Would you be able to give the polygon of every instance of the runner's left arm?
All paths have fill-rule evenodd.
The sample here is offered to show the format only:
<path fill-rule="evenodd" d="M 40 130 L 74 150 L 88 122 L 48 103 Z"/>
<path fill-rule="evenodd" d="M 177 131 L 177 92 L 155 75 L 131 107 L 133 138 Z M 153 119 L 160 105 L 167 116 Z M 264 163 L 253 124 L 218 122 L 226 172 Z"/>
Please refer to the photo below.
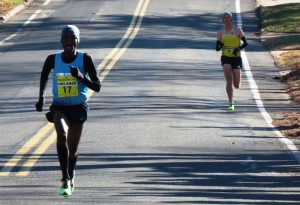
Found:
<path fill-rule="evenodd" d="M 89 78 L 88 78 L 84 75 L 82 75 L 78 69 L 79 68 L 71 67 L 71 74 L 79 80 L 85 85 L 89 88 L 96 92 L 99 92 L 101 87 L 101 83 L 97 75 L 97 72 L 91 56 L 89 54 L 85 53 L 84 52 L 83 62 L 85 71 L 88 73 Z"/>
<path fill-rule="evenodd" d="M 243 42 L 243 44 L 238 48 L 241 50 L 249 45 L 248 44 L 248 43 L 244 34 L 243 30 L 240 28 L 238 28 L 238 34 Z"/>
<path fill-rule="evenodd" d="M 238 52 L 248 46 L 248 43 L 244 34 L 244 33 L 241 28 L 238 28 L 237 33 L 241 40 L 242 40 L 243 44 L 237 48 L 236 47 L 233 52 L 236 56 Z"/>

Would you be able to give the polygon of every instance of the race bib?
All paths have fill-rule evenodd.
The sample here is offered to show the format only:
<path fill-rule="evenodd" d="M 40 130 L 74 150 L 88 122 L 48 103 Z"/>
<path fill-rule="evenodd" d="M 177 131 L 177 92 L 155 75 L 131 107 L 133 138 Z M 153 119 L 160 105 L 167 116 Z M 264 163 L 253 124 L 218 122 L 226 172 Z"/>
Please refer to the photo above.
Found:
<path fill-rule="evenodd" d="M 77 80 L 75 77 L 71 76 L 62 76 L 58 75 L 57 78 L 58 96 L 59 97 L 71 97 L 78 96 L 78 87 Z"/>
<path fill-rule="evenodd" d="M 223 54 L 226 56 L 234 56 L 233 51 L 234 51 L 234 47 L 224 47 L 223 50 Z"/>

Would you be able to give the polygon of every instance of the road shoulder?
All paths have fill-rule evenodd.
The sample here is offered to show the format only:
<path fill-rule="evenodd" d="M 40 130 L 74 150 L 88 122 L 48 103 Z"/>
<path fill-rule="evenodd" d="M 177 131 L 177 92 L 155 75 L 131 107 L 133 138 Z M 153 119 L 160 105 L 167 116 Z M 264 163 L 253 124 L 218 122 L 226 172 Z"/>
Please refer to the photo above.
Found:
<path fill-rule="evenodd" d="M 4 23 L 10 18 L 27 8 L 27 6 L 31 5 L 30 4 L 34 2 L 34 0 L 26 0 L 23 4 L 16 7 L 7 13 L 7 14 L 0 16 L 0 23 Z"/>

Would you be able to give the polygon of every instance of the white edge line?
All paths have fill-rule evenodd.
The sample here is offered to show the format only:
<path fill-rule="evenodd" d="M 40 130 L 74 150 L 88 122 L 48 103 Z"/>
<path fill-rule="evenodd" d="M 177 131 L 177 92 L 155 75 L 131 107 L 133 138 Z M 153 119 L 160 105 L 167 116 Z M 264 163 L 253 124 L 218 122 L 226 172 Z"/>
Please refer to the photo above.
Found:
<path fill-rule="evenodd" d="M 43 6 L 47 6 L 51 1 L 52 0 L 46 0 L 43 4 Z"/>
<path fill-rule="evenodd" d="M 272 124 L 272 119 L 268 112 L 267 112 L 265 108 L 259 92 L 259 90 L 251 72 L 251 68 L 248 61 L 247 56 L 245 51 L 242 51 L 241 53 L 243 61 L 244 69 L 245 67 L 246 74 L 251 90 L 251 92 L 258 108 L 261 114 L 269 126 L 270 127 L 274 130 L 274 132 L 279 139 L 279 140 L 285 147 L 291 151 L 291 153 L 299 165 L 300 163 L 300 155 L 299 151 L 295 145 L 292 141 L 281 134 L 281 132 L 276 129 Z M 242 22 L 240 6 L 240 0 L 236 0 L 236 5 L 237 21 L 237 25 L 241 27 L 242 27 Z"/>
<path fill-rule="evenodd" d="M 43 11 L 41 10 L 37 10 L 27 21 L 22 25 L 25 26 L 26 26 L 31 23 L 31 21 L 35 18 L 36 18 L 37 15 L 41 12 Z"/>
<path fill-rule="evenodd" d="M 37 10 L 33 15 L 29 17 L 29 18 L 22 26 L 24 27 L 31 23 L 31 21 L 35 18 L 36 18 L 37 15 L 43 11 L 41 10 Z M 4 40 L 0 41 L 0 46 L 6 42 L 7 41 L 8 41 L 18 35 L 18 33 L 22 31 L 22 29 L 18 29 L 17 32 L 5 38 Z"/>

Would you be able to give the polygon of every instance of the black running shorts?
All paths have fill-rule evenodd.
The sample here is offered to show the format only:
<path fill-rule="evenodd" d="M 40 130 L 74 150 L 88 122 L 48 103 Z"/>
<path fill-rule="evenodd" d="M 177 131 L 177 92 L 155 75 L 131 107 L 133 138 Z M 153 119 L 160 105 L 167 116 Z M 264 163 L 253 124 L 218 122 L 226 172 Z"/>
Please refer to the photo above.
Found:
<path fill-rule="evenodd" d="M 241 69 L 243 68 L 242 59 L 241 57 L 233 57 L 221 56 L 221 62 L 222 66 L 225 64 L 230 64 L 232 67 L 232 69 Z"/>
<path fill-rule="evenodd" d="M 48 121 L 53 123 L 53 115 L 55 111 L 60 111 L 66 115 L 71 125 L 74 124 L 83 124 L 87 119 L 87 114 L 89 109 L 87 103 L 82 103 L 84 104 L 68 106 L 64 105 L 58 105 L 52 104 L 50 107 L 50 112 L 46 113 L 46 117 Z"/>

